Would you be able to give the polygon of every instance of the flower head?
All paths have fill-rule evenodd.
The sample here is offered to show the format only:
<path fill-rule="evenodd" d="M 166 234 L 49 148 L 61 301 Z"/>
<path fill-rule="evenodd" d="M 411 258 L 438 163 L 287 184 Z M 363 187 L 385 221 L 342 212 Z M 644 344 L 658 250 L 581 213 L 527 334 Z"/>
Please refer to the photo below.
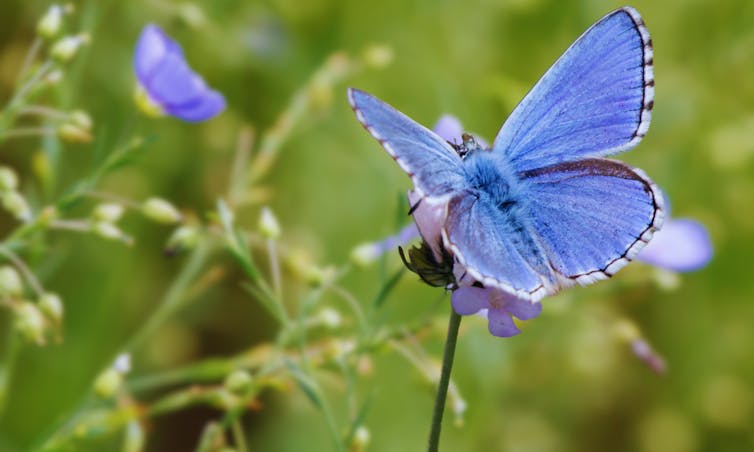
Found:
<path fill-rule="evenodd" d="M 135 48 L 134 67 L 138 83 L 137 100 L 141 108 L 150 114 L 167 114 L 189 122 L 197 122 L 209 119 L 220 113 L 225 107 L 225 99 L 221 94 L 207 86 L 203 79 L 188 66 L 180 46 L 155 25 L 150 24 L 144 27 Z"/>
<path fill-rule="evenodd" d="M 701 223 L 691 219 L 680 218 L 678 219 L 667 219 L 664 224 L 663 229 L 657 232 L 647 246 L 640 251 L 636 259 L 655 266 L 669 270 L 680 272 L 685 272 L 697 270 L 705 266 L 712 258 L 713 250 L 708 232 Z"/>

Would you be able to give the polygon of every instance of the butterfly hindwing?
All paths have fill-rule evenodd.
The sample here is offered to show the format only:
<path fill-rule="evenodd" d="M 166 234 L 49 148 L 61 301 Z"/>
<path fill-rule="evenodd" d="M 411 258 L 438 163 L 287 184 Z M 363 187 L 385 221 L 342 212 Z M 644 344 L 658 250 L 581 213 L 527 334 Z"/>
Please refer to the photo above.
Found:
<path fill-rule="evenodd" d="M 492 204 L 488 198 L 467 192 L 451 199 L 448 205 L 446 219 L 442 231 L 444 245 L 448 247 L 470 275 L 476 280 L 487 286 L 494 286 L 523 298 L 537 301 L 545 295 L 553 292 L 555 281 L 554 276 L 538 245 L 533 241 L 524 224 L 518 221 L 515 215 L 509 215 Z"/>
<path fill-rule="evenodd" d="M 513 111 L 499 132 L 493 145 L 493 150 L 518 171 L 526 171 L 567 161 L 610 155 L 634 147 L 646 133 L 649 126 L 654 95 L 653 52 L 649 34 L 638 12 L 632 8 L 626 7 L 612 12 L 596 23 L 574 42 L 538 82 Z"/>
<path fill-rule="evenodd" d="M 523 173 L 529 204 L 529 222 L 553 269 L 565 278 L 584 284 L 611 276 L 638 253 L 662 224 L 663 218 L 663 197 L 655 185 L 640 171 L 620 162 L 607 159 L 587 159 L 579 161 L 562 163 Z"/>
<path fill-rule="evenodd" d="M 350 103 L 358 119 L 374 138 L 378 140 L 392 157 L 411 178 L 421 197 L 442 198 L 463 188 L 465 181 L 461 158 L 449 144 L 437 135 L 375 97 L 356 89 L 349 89 L 348 94 Z"/>

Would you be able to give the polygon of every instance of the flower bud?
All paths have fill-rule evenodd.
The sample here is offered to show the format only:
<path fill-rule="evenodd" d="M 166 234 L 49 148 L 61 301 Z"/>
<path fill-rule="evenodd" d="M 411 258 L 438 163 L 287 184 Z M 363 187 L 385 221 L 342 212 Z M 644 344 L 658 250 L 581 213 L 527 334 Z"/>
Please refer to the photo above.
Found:
<path fill-rule="evenodd" d="M 124 375 L 131 371 L 131 357 L 129 353 L 123 353 L 118 355 L 113 363 L 112 368 Z"/>
<path fill-rule="evenodd" d="M 60 138 L 62 140 L 69 143 L 80 143 L 85 144 L 91 142 L 93 138 L 90 132 L 86 129 L 80 127 L 72 123 L 64 123 L 58 127 L 57 134 Z"/>
<path fill-rule="evenodd" d="M 174 224 L 179 222 L 182 220 L 182 216 L 176 207 L 166 200 L 159 198 L 149 198 L 142 205 L 142 213 L 148 218 L 159 223 L 168 224 Z"/>
<path fill-rule="evenodd" d="M 357 246 L 351 252 L 350 258 L 353 263 L 361 267 L 367 266 L 377 260 L 381 254 L 379 246 L 372 242 L 368 243 L 364 243 Z"/>
<path fill-rule="evenodd" d="M 57 325 L 61 323 L 63 317 L 64 309 L 61 298 L 56 293 L 46 292 L 39 298 L 38 303 L 39 308 L 46 318 L 50 320 L 53 323 Z"/>
<path fill-rule="evenodd" d="M 0 298 L 19 298 L 23 293 L 24 288 L 22 280 L 15 268 L 9 265 L 3 265 L 0 269 Z"/>
<path fill-rule="evenodd" d="M 0 166 L 0 191 L 3 192 L 12 191 L 16 191 L 18 184 L 18 178 L 15 171 L 11 168 L 6 166 Z"/>
<path fill-rule="evenodd" d="M 71 123 L 85 130 L 92 130 L 93 122 L 89 114 L 82 110 L 76 110 L 71 112 L 69 116 Z"/>
<path fill-rule="evenodd" d="M 65 11 L 63 7 L 54 3 L 48 9 L 44 16 L 41 18 L 37 24 L 37 33 L 42 37 L 48 39 L 54 38 L 61 29 L 63 16 Z"/>
<path fill-rule="evenodd" d="M 194 248 L 198 242 L 200 237 L 199 230 L 193 226 L 179 226 L 172 234 L 168 240 L 165 249 L 165 253 L 168 255 L 173 255 L 183 251 L 186 251 Z"/>
<path fill-rule="evenodd" d="M 332 308 L 326 307 L 319 311 L 317 315 L 317 322 L 326 328 L 331 329 L 335 329 L 339 327 L 342 323 L 342 318 L 339 312 Z"/>
<path fill-rule="evenodd" d="M 52 47 L 50 51 L 51 56 L 57 60 L 64 63 L 70 61 L 77 53 L 81 46 L 88 43 L 90 39 L 88 33 L 83 33 L 73 36 L 66 36 L 58 40 Z"/>
<path fill-rule="evenodd" d="M 56 69 L 49 72 L 44 78 L 44 83 L 49 86 L 54 86 L 62 80 L 63 76 L 63 72 L 59 69 Z"/>
<path fill-rule="evenodd" d="M 224 385 L 227 390 L 236 395 L 242 396 L 246 394 L 250 388 L 253 380 L 251 375 L 247 371 L 238 369 L 232 372 L 225 378 Z"/>
<path fill-rule="evenodd" d="M 116 368 L 109 367 L 98 376 L 94 384 L 94 390 L 95 394 L 103 399 L 110 399 L 116 394 L 121 387 L 123 382 L 123 378 L 122 373 L 115 369 Z"/>
<path fill-rule="evenodd" d="M 29 222 L 32 218 L 32 213 L 24 197 L 19 193 L 15 191 L 11 191 L 2 193 L 1 200 L 3 207 L 17 219 L 24 222 Z"/>
<path fill-rule="evenodd" d="M 322 267 L 312 265 L 303 269 L 303 276 L 306 282 L 315 287 L 319 287 L 332 281 L 335 277 L 337 273 L 336 268 L 332 266 Z"/>
<path fill-rule="evenodd" d="M 124 209 L 122 205 L 115 203 L 104 203 L 96 206 L 92 213 L 92 217 L 96 220 L 109 223 L 114 223 L 118 221 L 121 217 L 124 211 Z"/>
<path fill-rule="evenodd" d="M 178 8 L 178 15 L 182 21 L 183 21 L 190 27 L 195 28 L 199 28 L 206 24 L 206 16 L 203 10 L 199 6 L 194 3 L 183 3 Z"/>
<path fill-rule="evenodd" d="M 358 426 L 354 433 L 351 444 L 349 450 L 353 452 L 360 452 L 365 451 L 371 440 L 371 435 L 368 429 L 364 426 Z"/>
<path fill-rule="evenodd" d="M 92 231 L 99 236 L 106 239 L 113 240 L 118 240 L 130 244 L 132 243 L 132 238 L 127 235 L 120 230 L 117 226 L 112 223 L 104 221 L 97 221 L 92 224 Z"/>
<path fill-rule="evenodd" d="M 273 240 L 279 238 L 281 231 L 280 225 L 269 207 L 264 207 L 261 209 L 258 228 L 262 235 Z"/>
<path fill-rule="evenodd" d="M 386 45 L 370 45 L 363 51 L 363 59 L 366 64 L 372 68 L 377 69 L 381 69 L 391 64 L 393 57 L 393 52 L 392 48 Z"/>
<path fill-rule="evenodd" d="M 44 344 L 45 324 L 45 319 L 41 312 L 34 303 L 28 302 L 23 302 L 15 309 L 15 329 L 26 339 L 40 344 Z"/>

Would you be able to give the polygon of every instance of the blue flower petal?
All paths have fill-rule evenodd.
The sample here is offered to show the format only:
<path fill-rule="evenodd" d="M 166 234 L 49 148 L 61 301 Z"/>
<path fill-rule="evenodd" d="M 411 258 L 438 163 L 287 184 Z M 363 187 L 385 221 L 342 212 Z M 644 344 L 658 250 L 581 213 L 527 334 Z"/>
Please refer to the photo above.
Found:
<path fill-rule="evenodd" d="M 488 299 L 489 293 L 488 289 L 478 288 L 480 287 L 467 286 L 469 287 L 461 287 L 452 292 L 451 298 L 451 302 L 454 310 L 461 315 L 470 315 L 475 314 L 483 308 L 488 308 Z"/>
<path fill-rule="evenodd" d="M 462 135 L 463 131 L 461 123 L 455 116 L 445 114 L 447 115 L 442 115 L 433 128 L 434 132 L 446 141 L 459 144 L 462 143 Z"/>
<path fill-rule="evenodd" d="M 182 51 L 179 45 L 171 39 L 158 27 L 152 24 L 148 24 L 143 29 L 138 40 L 134 56 L 134 66 L 138 81 L 143 85 L 147 84 L 151 74 L 161 63 L 168 54 L 176 54 L 182 57 Z"/>
<path fill-rule="evenodd" d="M 202 97 L 198 103 L 192 103 L 187 106 L 182 107 L 170 108 L 167 110 L 168 114 L 189 122 L 200 122 L 211 118 L 223 111 L 226 105 L 224 97 L 215 91 L 210 90 Z"/>
<path fill-rule="evenodd" d="M 648 245 L 639 252 L 636 259 L 655 266 L 678 272 L 685 272 L 697 270 L 705 266 L 711 260 L 713 253 L 712 245 L 707 231 L 703 225 L 696 221 L 689 219 L 668 219 L 661 230 L 657 232 Z"/>
<path fill-rule="evenodd" d="M 491 334 L 498 337 L 509 337 L 514 336 L 520 333 L 520 331 L 516 326 L 510 314 L 503 310 L 493 309 L 489 309 L 487 314 L 488 320 L 488 329 Z"/>

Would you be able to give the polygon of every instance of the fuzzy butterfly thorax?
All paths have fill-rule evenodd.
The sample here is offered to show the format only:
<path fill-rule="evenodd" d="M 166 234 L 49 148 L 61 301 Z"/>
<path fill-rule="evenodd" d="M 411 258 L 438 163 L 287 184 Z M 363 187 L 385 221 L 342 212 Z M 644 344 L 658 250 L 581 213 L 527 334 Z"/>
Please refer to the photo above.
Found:
<path fill-rule="evenodd" d="M 517 175 L 505 165 L 501 164 L 500 159 L 494 157 L 492 153 L 488 151 L 472 152 L 467 155 L 463 163 L 469 187 L 475 196 L 485 198 L 502 212 L 506 214 L 519 210 L 523 207 L 522 200 L 518 195 L 521 182 Z"/>

